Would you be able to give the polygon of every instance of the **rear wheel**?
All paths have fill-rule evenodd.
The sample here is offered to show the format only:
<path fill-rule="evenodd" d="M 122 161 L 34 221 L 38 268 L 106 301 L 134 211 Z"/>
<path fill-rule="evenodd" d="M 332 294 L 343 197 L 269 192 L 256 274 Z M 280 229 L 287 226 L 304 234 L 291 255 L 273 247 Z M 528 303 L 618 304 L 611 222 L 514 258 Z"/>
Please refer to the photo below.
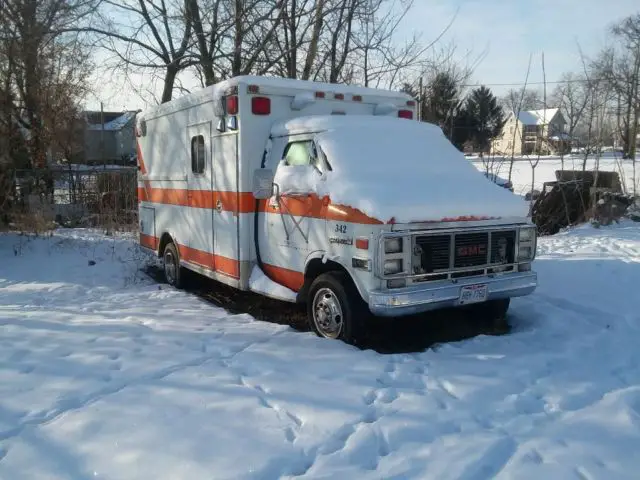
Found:
<path fill-rule="evenodd" d="M 181 288 L 182 284 L 182 270 L 177 249 L 173 243 L 168 243 L 164 249 L 163 258 L 165 278 L 168 284 L 177 288 Z"/>
<path fill-rule="evenodd" d="M 308 321 L 312 330 L 319 336 L 324 338 L 341 340 L 347 343 L 355 344 L 360 336 L 364 319 L 367 313 L 366 305 L 349 277 L 344 272 L 330 272 L 322 274 L 315 279 L 311 285 L 307 305 Z"/>

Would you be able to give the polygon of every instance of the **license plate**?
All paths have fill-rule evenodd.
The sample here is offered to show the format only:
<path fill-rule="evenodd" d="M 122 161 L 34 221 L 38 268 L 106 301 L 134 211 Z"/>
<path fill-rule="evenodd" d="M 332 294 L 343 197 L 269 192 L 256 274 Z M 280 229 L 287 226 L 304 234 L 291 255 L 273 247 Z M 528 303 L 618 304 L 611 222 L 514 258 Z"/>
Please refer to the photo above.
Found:
<path fill-rule="evenodd" d="M 469 286 L 463 286 L 461 289 L 459 299 L 459 303 L 463 305 L 483 302 L 487 300 L 488 294 L 488 285 L 471 285 Z"/>

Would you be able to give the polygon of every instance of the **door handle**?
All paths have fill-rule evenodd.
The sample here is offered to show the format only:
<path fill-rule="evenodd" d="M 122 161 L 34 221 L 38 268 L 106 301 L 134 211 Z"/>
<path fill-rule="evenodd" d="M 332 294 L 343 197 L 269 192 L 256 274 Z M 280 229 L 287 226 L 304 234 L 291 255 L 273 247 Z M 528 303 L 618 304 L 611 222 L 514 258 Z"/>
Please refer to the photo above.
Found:
<path fill-rule="evenodd" d="M 222 203 L 220 199 L 218 199 L 215 206 L 216 211 L 221 212 L 222 210 Z"/>

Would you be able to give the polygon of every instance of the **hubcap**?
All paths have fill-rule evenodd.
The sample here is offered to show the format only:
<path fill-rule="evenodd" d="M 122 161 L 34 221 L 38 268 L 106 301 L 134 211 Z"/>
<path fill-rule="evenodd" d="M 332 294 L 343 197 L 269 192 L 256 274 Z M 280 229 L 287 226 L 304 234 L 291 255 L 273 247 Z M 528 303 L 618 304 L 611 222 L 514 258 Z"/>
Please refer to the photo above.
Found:
<path fill-rule="evenodd" d="M 177 269 L 174 254 L 170 251 L 166 251 L 164 258 L 164 264 L 165 274 L 167 281 L 170 285 L 174 285 L 176 278 L 176 271 Z"/>
<path fill-rule="evenodd" d="M 315 294 L 313 302 L 313 319 L 317 329 L 321 335 L 327 338 L 336 339 L 341 333 L 343 326 L 343 314 L 340 303 L 335 293 L 331 290 L 327 288 L 322 288 Z"/>

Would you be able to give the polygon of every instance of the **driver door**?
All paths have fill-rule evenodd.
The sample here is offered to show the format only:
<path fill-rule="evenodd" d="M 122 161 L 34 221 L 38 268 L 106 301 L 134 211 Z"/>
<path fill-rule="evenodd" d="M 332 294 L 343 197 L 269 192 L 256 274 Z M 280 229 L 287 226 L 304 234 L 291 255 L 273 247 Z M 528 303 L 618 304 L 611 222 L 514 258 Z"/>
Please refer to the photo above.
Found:
<path fill-rule="evenodd" d="M 269 165 L 274 171 L 275 194 L 267 201 L 264 217 L 264 234 L 260 239 L 260 247 L 263 263 L 296 272 L 304 272 L 306 259 L 310 253 L 320 248 L 322 240 L 326 238 L 326 207 L 322 199 L 317 194 L 318 188 L 324 181 L 328 166 L 318 154 L 317 147 L 311 136 L 300 136 L 299 138 L 283 137 L 274 139 Z M 277 268 L 268 273 L 273 280 L 297 291 L 300 286 L 275 272 Z"/>

